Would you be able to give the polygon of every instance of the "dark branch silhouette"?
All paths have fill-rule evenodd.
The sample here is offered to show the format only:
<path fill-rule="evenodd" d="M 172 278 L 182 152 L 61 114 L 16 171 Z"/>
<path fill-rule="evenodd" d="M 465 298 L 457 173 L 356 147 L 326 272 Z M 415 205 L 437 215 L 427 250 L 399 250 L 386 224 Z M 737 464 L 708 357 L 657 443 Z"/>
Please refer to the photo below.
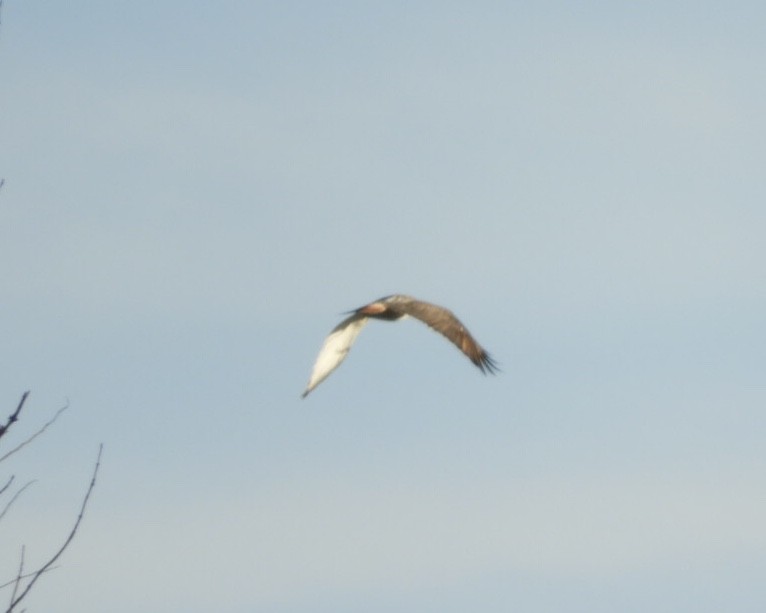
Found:
<path fill-rule="evenodd" d="M 18 577 L 12 580 L 0 585 L 0 589 L 3 589 L 12 585 L 18 580 Z M 33 571 L 25 574 L 21 575 L 21 579 L 26 579 L 34 575 Z M 58 569 L 61 566 L 52 566 L 45 571 L 48 572 Z"/>
<path fill-rule="evenodd" d="M 7 610 L 10 611 L 13 609 L 13 602 L 15 601 L 21 582 L 21 580 L 24 574 L 25 546 L 22 544 L 19 567 L 16 578 L 13 583 L 13 589 L 10 600 L 11 604 L 10 608 Z"/>
<path fill-rule="evenodd" d="M 31 575 L 31 579 L 17 597 L 12 600 L 6 613 L 12 613 L 16 606 L 25 598 L 37 581 L 44 573 L 48 571 L 64 552 L 75 537 L 85 512 L 90 497 L 96 483 L 97 474 L 100 467 L 103 444 L 100 444 L 98 453 L 92 477 L 81 506 L 79 514 L 68 536 L 62 545 L 58 550 L 47 562 Z M 17 579 L 17 583 L 21 581 L 22 570 L 20 569 Z M 23 564 L 23 549 L 22 551 L 22 566 Z M 14 595 L 16 591 L 16 587 L 14 587 Z"/>
<path fill-rule="evenodd" d="M 0 487 L 0 495 L 1 495 L 8 489 L 15 479 L 15 475 L 12 475 L 6 483 L 1 489 Z"/>
<path fill-rule="evenodd" d="M 55 564 L 72 542 L 81 524 L 89 500 L 96 483 L 96 478 L 100 467 L 103 448 L 103 444 L 100 444 L 97 457 L 90 482 L 81 504 L 79 513 L 70 532 L 58 550 L 49 558 L 47 562 L 35 570 L 25 569 L 26 559 L 26 548 L 22 545 L 18 569 L 15 578 L 0 585 L 0 589 L 11 588 L 10 600 L 5 613 L 23 613 L 23 610 L 18 608 L 20 604 L 29 593 L 42 575 L 56 568 Z M 0 462 L 6 459 L 26 446 L 49 428 L 68 407 L 67 403 L 62 407 L 41 427 L 35 432 L 1 457 Z M 22 396 L 15 410 L 8 418 L 5 424 L 0 424 L 0 437 L 6 434 L 11 426 L 18 421 L 30 392 L 26 391 Z M 0 511 L 0 522 L 8 511 L 21 495 L 35 481 L 29 481 L 16 491 Z M 10 491 L 11 486 L 15 481 L 15 476 L 11 476 L 0 488 L 0 495 Z"/>
<path fill-rule="evenodd" d="M 51 425 L 57 420 L 61 413 L 62 413 L 69 407 L 68 403 L 56 412 L 53 417 L 34 433 L 29 437 L 7 453 L 0 457 L 0 463 L 27 445 L 44 432 Z M 29 392 L 26 392 L 22 399 L 21 405 Z M 0 432 L 1 437 L 4 432 Z M 18 413 L 18 408 L 15 414 Z"/>
<path fill-rule="evenodd" d="M 28 396 L 30 391 L 24 392 L 16 409 L 13 414 L 10 415 L 5 425 L 0 425 L 0 437 L 2 437 L 13 424 L 18 421 L 18 417 Z M 2 186 L 1 182 L 0 186 Z"/>
<path fill-rule="evenodd" d="M 7 512 L 12 505 L 19 497 L 24 491 L 26 489 L 36 481 L 33 480 L 28 482 L 17 491 L 15 493 L 9 502 L 5 506 L 0 514 L 0 521 L 4 517 Z"/>

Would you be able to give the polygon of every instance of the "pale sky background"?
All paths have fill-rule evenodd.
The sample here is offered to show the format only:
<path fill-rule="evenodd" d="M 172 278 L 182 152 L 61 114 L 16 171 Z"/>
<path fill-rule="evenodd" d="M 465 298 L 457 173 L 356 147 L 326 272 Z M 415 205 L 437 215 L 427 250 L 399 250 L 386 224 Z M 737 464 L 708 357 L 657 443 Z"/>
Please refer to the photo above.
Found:
<path fill-rule="evenodd" d="M 58 548 L 75 518 L 101 441 L 105 444 L 102 471 L 80 532 L 57 570 L 41 581 L 26 604 L 30 611 L 291 613 L 386 612 L 663 613 L 764 612 L 766 606 L 766 6 L 761 2 L 134 2 L 5 0 L 0 31 L 0 272 L 0 416 L 4 421 L 25 389 L 33 391 L 21 420 L 0 450 L 22 439 L 68 401 L 71 407 L 44 437 L 1 467 L 0 478 L 38 479 L 0 524 L 0 580 L 14 577 L 22 542 L 30 568 Z M 399 291 L 451 307 L 502 365 L 500 376 L 484 377 L 448 343 L 415 321 L 367 326 L 345 364 L 304 401 L 299 398 L 322 340 L 344 311 Z"/>

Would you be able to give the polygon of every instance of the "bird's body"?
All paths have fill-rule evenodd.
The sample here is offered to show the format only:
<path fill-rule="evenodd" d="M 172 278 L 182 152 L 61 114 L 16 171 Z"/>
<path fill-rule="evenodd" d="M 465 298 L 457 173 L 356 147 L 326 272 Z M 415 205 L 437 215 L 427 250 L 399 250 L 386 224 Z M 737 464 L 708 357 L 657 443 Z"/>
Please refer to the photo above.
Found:
<path fill-rule="evenodd" d="M 462 351 L 483 373 L 494 373 L 497 369 L 497 365 L 489 355 L 474 339 L 453 313 L 444 307 L 418 300 L 408 296 L 398 294 L 385 297 L 356 309 L 345 319 L 333 329 L 325 340 L 313 368 L 309 382 L 303 394 L 304 398 L 335 369 L 342 363 L 359 333 L 370 318 L 388 321 L 395 321 L 410 315 L 424 322 L 431 328 L 443 335 Z"/>

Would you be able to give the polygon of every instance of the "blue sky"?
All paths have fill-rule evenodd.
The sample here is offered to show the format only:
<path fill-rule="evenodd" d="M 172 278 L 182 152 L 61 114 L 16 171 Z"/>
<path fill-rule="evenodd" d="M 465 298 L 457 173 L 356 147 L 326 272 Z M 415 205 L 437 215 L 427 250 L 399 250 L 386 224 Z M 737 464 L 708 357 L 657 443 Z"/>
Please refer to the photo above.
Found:
<path fill-rule="evenodd" d="M 102 472 L 80 533 L 61 563 L 29 597 L 30 610 L 106 611 L 192 612 L 487 611 L 563 612 L 764 610 L 766 561 L 766 384 L 766 226 L 765 11 L 760 3 L 228 2 L 215 3 L 4 2 L 0 35 L 0 222 L 2 404 L 9 414 L 26 388 L 33 392 L 12 440 L 19 440 L 68 401 L 70 407 L 53 429 L 2 469 L 37 481 L 0 525 L 0 573 L 13 577 L 23 542 L 30 567 L 56 548 L 75 518 L 100 441 L 105 444 Z M 324 336 L 348 309 L 398 291 L 450 306 L 501 364 L 503 373 L 487 379 L 443 340 L 415 321 L 367 326 L 346 363 L 304 401 L 298 399 Z"/>

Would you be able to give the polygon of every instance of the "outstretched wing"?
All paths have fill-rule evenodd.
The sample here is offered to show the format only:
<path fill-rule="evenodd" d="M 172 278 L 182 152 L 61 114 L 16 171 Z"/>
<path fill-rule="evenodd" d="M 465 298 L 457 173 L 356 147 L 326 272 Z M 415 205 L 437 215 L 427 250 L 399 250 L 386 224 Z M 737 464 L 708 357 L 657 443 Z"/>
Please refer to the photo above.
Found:
<path fill-rule="evenodd" d="M 334 370 L 339 366 L 346 357 L 357 336 L 368 320 L 367 316 L 354 313 L 336 326 L 330 333 L 325 340 L 314 364 L 310 378 L 302 397 L 304 398 Z"/>
<path fill-rule="evenodd" d="M 484 373 L 494 374 L 499 368 L 496 363 L 471 335 L 459 319 L 449 310 L 443 307 L 414 299 L 410 299 L 396 304 L 396 309 L 406 314 L 416 318 L 427 324 L 432 329 L 440 333 L 453 343 L 462 352 Z"/>

